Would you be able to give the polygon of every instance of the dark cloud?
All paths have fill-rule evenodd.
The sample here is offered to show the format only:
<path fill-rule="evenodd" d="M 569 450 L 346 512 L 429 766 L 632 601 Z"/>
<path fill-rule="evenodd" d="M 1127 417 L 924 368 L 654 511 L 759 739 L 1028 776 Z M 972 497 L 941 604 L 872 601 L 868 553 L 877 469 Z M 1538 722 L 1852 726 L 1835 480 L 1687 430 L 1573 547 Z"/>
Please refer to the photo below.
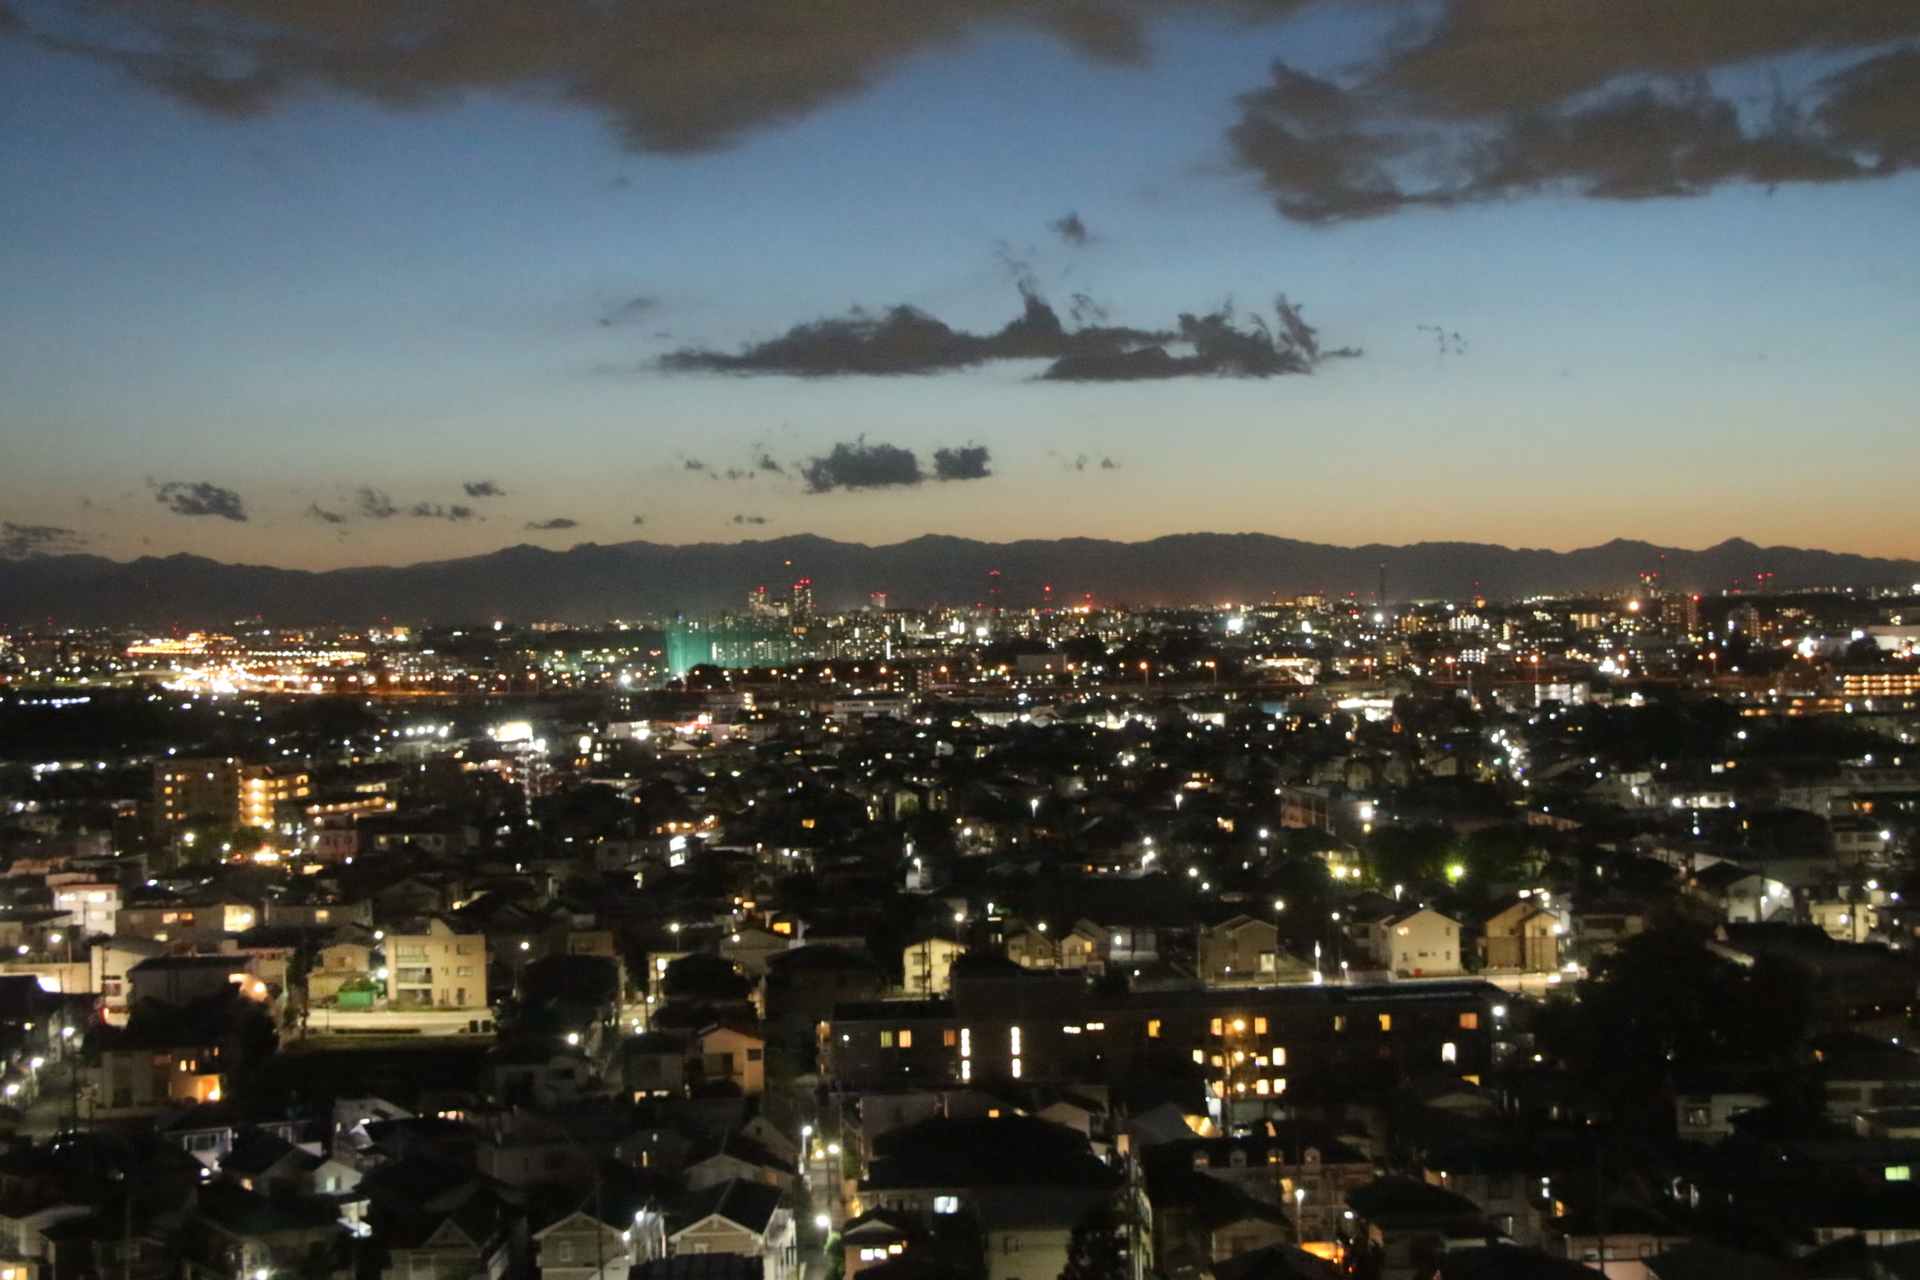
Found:
<path fill-rule="evenodd" d="M 1121 350 L 1097 350 L 1062 356 L 1041 376 L 1047 380 L 1081 382 L 1155 380 L 1195 376 L 1258 378 L 1309 373 L 1322 359 L 1358 356 L 1356 349 L 1322 350 L 1316 330 L 1304 322 L 1298 307 L 1282 296 L 1275 300 L 1276 323 L 1270 326 L 1262 315 L 1251 314 L 1242 328 L 1231 305 L 1204 315 L 1181 314 L 1177 333 L 1163 341 Z"/>
<path fill-rule="evenodd" d="M 248 518 L 242 498 L 237 492 L 206 482 L 191 482 L 171 481 L 155 485 L 156 500 L 176 514 L 186 516 L 212 516 L 244 523 Z"/>
<path fill-rule="evenodd" d="M 1076 247 L 1085 246 L 1091 239 L 1089 231 L 1077 212 L 1071 212 L 1049 225 L 1067 243 Z"/>
<path fill-rule="evenodd" d="M 1109 317 L 1109 310 L 1086 293 L 1073 293 L 1070 298 L 1069 316 L 1077 324 L 1105 324 Z"/>
<path fill-rule="evenodd" d="M 463 521 L 475 518 L 476 514 L 475 510 L 468 506 L 456 504 L 450 506 L 424 502 L 413 505 L 407 513 L 414 518 L 428 518 L 455 521 Z"/>
<path fill-rule="evenodd" d="M 0 522 L 0 559 L 13 560 L 49 555 L 69 554 L 79 551 L 86 541 L 83 535 L 70 528 L 48 525 L 24 525 L 10 522 Z"/>
<path fill-rule="evenodd" d="M 578 527 L 578 522 L 572 519 L 563 517 L 557 517 L 545 520 L 530 522 L 525 526 L 528 530 L 541 531 L 554 531 L 572 529 Z"/>
<path fill-rule="evenodd" d="M 912 451 L 887 444 L 868 444 L 863 439 L 850 443 L 838 443 L 827 456 L 813 458 L 802 470 L 810 493 L 826 493 L 838 488 L 871 488 L 919 485 L 924 478 L 917 459 Z"/>
<path fill-rule="evenodd" d="M 635 515 L 632 519 L 632 524 L 637 526 L 644 525 L 646 521 L 644 515 Z"/>
<path fill-rule="evenodd" d="M 1699 195 L 1724 185 L 1846 181 L 1879 177 L 1920 166 L 1920 53 L 1893 44 L 1920 38 L 1920 6 L 1893 0 L 1832 4 L 1819 0 L 1635 0 L 1600 6 L 1577 0 L 1451 0 L 1433 24 L 1337 84 L 1276 64 L 1270 85 L 1244 96 L 1228 141 L 1286 217 L 1321 222 L 1551 192 L 1607 200 Z M 1769 101 L 1756 104 L 1729 82 L 1756 72 L 1772 73 L 1776 87 Z M 1809 79 L 1800 65 L 1816 55 L 1839 66 L 1831 75 Z"/>
<path fill-rule="evenodd" d="M 1287 217 L 1316 222 L 1553 190 L 1611 199 L 1694 194 L 1722 184 L 1874 179 L 1920 165 L 1920 5 L 1905 0 L 1438 0 L 1410 5 L 1336 83 L 1301 84 L 1291 69 L 1246 98 L 1230 143 Z M 71 0 L 1 11 L 0 35 L 87 57 L 213 115 L 246 118 L 323 90 L 397 108 L 454 102 L 474 92 L 555 101 L 601 114 L 632 149 L 683 154 L 721 147 L 865 89 L 913 55 L 953 46 L 977 30 L 1014 25 L 1045 33 L 1095 61 L 1140 65 L 1146 58 L 1145 24 L 1171 11 L 1260 21 L 1292 14 L 1304 0 L 808 0 L 732 0 L 703 4 L 649 0 L 462 0 Z M 1711 82 L 1759 70 L 1790 86 L 1773 109 L 1745 107 Z M 1835 67 L 1825 79 L 1808 79 L 1807 66 Z"/>
<path fill-rule="evenodd" d="M 732 519 L 732 523 L 748 525 L 763 525 L 767 523 L 766 517 L 756 516 L 748 516 L 736 514 Z"/>
<path fill-rule="evenodd" d="M 308 517 L 330 525 L 342 525 L 347 522 L 347 518 L 344 514 L 322 508 L 316 503 L 310 505 L 306 513 Z"/>
<path fill-rule="evenodd" d="M 600 326 L 611 327 L 634 322 L 642 318 L 659 306 L 658 300 L 648 296 L 639 296 L 619 302 L 608 307 L 599 320 Z"/>
<path fill-rule="evenodd" d="M 784 467 L 769 454 L 762 452 L 757 459 L 755 465 L 758 470 L 783 475 L 785 474 Z"/>
<path fill-rule="evenodd" d="M 1172 8 L 1168 0 L 958 0 L 904 4 L 897 0 L 734 0 L 703 4 L 592 0 L 421 0 L 402 5 L 369 0 L 65 0 L 41 27 L 17 21 L 13 36 L 87 56 L 210 114 L 250 117 L 321 89 L 396 108 L 448 103 L 474 92 L 558 101 L 601 114 L 633 149 L 687 154 L 728 145 L 753 130 L 788 121 L 870 86 L 891 67 L 924 50 L 951 46 L 976 29 L 1015 23 L 1042 31 L 1099 62 L 1138 64 L 1144 58 L 1143 20 Z M 1184 9 L 1256 14 L 1288 12 L 1299 0 L 1173 0 Z"/>
<path fill-rule="evenodd" d="M 939 448 L 934 454 L 934 478 L 941 481 L 954 481 L 984 478 L 991 475 L 989 450 L 983 446 L 968 445 L 955 448 Z"/>
<path fill-rule="evenodd" d="M 354 502 L 361 514 L 369 518 L 382 520 L 392 518 L 400 514 L 400 509 L 386 493 L 370 486 L 363 486 L 356 491 Z"/>
<path fill-rule="evenodd" d="M 1100 465 L 1102 470 L 1115 470 L 1120 469 L 1120 464 L 1110 458 L 1102 458 Z"/>
<path fill-rule="evenodd" d="M 690 471 L 704 471 L 708 469 L 706 463 L 702 461 L 691 459 L 683 460 L 683 469 Z"/>
<path fill-rule="evenodd" d="M 491 480 L 464 482 L 462 488 L 467 497 L 477 499 L 505 496 L 505 490 Z"/>
<path fill-rule="evenodd" d="M 1046 359 L 1053 362 L 1041 377 L 1057 381 L 1104 381 L 1195 376 L 1265 377 L 1310 371 L 1323 356 L 1313 329 L 1301 320 L 1297 306 L 1278 300 L 1278 328 L 1270 328 L 1262 317 L 1250 317 L 1251 329 L 1238 329 L 1230 307 L 1203 316 L 1183 315 L 1174 331 L 1148 331 L 1104 325 L 1068 329 L 1031 283 L 1022 281 L 1023 313 L 997 332 L 981 336 L 956 330 L 914 307 L 893 307 L 877 318 L 865 312 L 798 325 L 784 335 L 733 354 L 688 349 L 662 358 L 664 368 L 811 377 L 922 374 L 949 371 L 1001 360 Z M 1176 355 L 1167 348 L 1176 343 L 1187 349 Z M 1324 355 L 1356 354 L 1345 349 Z"/>
<path fill-rule="evenodd" d="M 836 444 L 829 454 L 813 458 L 800 469 L 809 493 L 824 493 L 836 490 L 917 486 L 929 478 L 913 451 L 884 443 L 870 444 L 863 439 Z M 957 481 L 990 477 L 990 454 L 985 446 L 969 445 L 935 450 L 932 480 Z"/>

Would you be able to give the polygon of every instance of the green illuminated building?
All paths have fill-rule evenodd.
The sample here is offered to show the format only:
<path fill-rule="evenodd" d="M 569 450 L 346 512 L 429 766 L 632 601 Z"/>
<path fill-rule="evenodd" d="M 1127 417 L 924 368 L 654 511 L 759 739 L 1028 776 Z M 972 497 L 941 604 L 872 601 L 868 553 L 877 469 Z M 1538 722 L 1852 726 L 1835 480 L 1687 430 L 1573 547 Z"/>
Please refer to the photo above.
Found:
<path fill-rule="evenodd" d="M 708 664 L 731 668 L 782 666 L 806 656 L 791 625 L 784 618 L 759 618 L 724 615 L 703 620 L 677 619 L 667 630 L 667 668 L 670 677 L 682 677 L 694 666 Z"/>

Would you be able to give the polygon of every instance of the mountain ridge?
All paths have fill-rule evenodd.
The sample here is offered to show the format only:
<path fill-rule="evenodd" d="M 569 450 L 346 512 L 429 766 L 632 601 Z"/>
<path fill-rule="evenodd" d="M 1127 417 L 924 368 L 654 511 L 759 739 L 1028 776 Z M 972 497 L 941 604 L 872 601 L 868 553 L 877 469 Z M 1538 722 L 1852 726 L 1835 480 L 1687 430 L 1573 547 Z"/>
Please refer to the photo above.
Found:
<path fill-rule="evenodd" d="M 1920 561 L 1780 546 L 1764 547 L 1737 537 L 1697 551 L 1623 538 L 1566 552 L 1457 541 L 1339 546 L 1257 533 L 1184 533 L 1132 543 L 1082 537 L 993 543 L 933 533 L 878 546 L 805 535 L 732 543 L 583 542 L 561 551 L 521 542 L 483 555 L 405 564 L 307 570 L 229 563 L 185 553 L 123 561 L 83 554 L 0 560 L 0 622 L 17 626 L 218 625 L 253 616 L 277 625 L 559 620 L 577 622 L 738 609 L 755 586 L 781 593 L 794 579 L 811 578 L 819 607 L 836 611 L 866 603 L 869 593 L 886 592 L 893 607 L 992 604 L 1023 608 L 1040 602 L 1163 605 L 1283 598 L 1316 591 L 1375 602 L 1384 566 L 1387 600 L 1611 593 L 1633 587 L 1642 573 L 1658 573 L 1671 589 L 1706 592 L 1753 586 L 1767 573 L 1769 588 L 1903 586 L 1920 581 Z"/>

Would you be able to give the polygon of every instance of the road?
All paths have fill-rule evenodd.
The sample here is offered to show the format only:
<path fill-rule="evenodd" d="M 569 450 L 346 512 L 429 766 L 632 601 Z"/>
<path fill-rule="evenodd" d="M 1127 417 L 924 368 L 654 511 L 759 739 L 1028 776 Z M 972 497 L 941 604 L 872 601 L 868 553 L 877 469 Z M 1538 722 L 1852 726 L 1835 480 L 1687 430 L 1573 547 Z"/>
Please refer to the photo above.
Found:
<path fill-rule="evenodd" d="M 795 1205 L 799 1257 L 804 1270 L 804 1280 L 822 1280 L 833 1269 L 824 1248 L 844 1222 L 842 1160 L 837 1151 L 839 1134 L 819 1131 L 822 1122 L 816 1116 L 810 1123 L 815 1127 L 803 1139 L 803 1148 L 799 1163 L 806 1194 Z M 816 1097 L 811 1086 L 796 1090 L 794 1115 L 813 1117 Z M 828 1226 L 819 1225 L 823 1218 Z"/>
<path fill-rule="evenodd" d="M 40 1071 L 40 1094 L 23 1110 L 23 1119 L 18 1132 L 37 1141 L 43 1141 L 66 1129 L 73 1127 L 73 1069 L 79 1066 L 78 1055 L 51 1063 Z M 83 1098 L 81 1105 L 84 1113 L 85 1102 Z"/>

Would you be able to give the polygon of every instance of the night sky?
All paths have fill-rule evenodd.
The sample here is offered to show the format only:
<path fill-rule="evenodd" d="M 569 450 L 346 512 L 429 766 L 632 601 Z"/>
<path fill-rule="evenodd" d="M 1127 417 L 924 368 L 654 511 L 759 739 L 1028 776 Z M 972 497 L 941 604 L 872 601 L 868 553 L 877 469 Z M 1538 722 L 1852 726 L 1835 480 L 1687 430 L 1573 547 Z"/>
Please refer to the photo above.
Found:
<path fill-rule="evenodd" d="M 874 543 L 940 533 L 988 539 L 1250 530 L 1339 543 L 1452 539 L 1569 548 L 1623 536 L 1698 547 L 1728 538 L 1920 557 L 1920 94 L 1920 7 L 1907 0 L 1456 0 L 1325 4 L 991 0 L 0 0 L 0 554 L 174 554 L 309 567 L 451 558 L 521 542 L 726 541 L 803 532 Z"/>

